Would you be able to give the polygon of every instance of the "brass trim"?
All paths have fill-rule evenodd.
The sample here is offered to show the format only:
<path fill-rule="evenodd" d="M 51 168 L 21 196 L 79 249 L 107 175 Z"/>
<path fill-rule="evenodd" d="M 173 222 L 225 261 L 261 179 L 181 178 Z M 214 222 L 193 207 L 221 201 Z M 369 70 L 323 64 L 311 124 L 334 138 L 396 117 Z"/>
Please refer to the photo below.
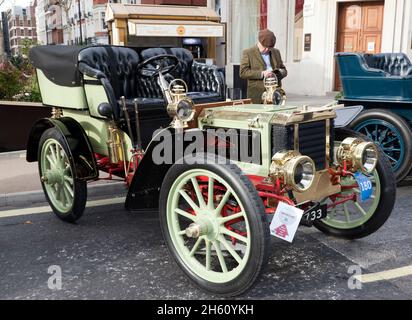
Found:
<path fill-rule="evenodd" d="M 326 167 L 324 168 L 328 169 L 330 168 L 331 156 L 331 121 L 332 120 L 328 119 L 326 121 Z"/>
<path fill-rule="evenodd" d="M 294 195 L 298 203 L 302 203 L 308 201 L 321 201 L 328 197 L 341 192 L 341 184 L 334 185 L 331 180 L 331 177 L 328 170 L 323 170 L 315 173 L 315 177 L 310 189 L 304 192 L 294 192 Z"/>
<path fill-rule="evenodd" d="M 299 151 L 300 147 L 299 134 L 299 128 L 300 128 L 299 124 L 295 124 L 294 127 L 294 149 L 297 151 Z"/>
<path fill-rule="evenodd" d="M 300 111 L 298 108 L 296 112 L 290 113 L 286 113 L 281 111 L 275 112 L 274 116 L 271 121 L 272 124 L 286 125 L 300 123 L 306 123 L 336 118 L 336 111 L 331 109 L 325 109 L 323 112 L 320 108 L 315 111 L 311 110 L 312 111 Z"/>
<path fill-rule="evenodd" d="M 283 151 L 275 154 L 272 159 L 272 163 L 270 169 L 270 176 L 273 181 L 280 179 L 286 187 L 287 186 L 297 192 L 304 192 L 310 189 L 315 177 L 316 169 L 315 164 L 310 157 L 301 155 L 298 151 Z M 308 185 L 299 186 L 300 182 L 296 184 L 295 177 L 296 169 L 298 165 L 303 163 L 310 164 L 312 171 L 311 175 L 310 173 L 311 179 Z"/>
<path fill-rule="evenodd" d="M 51 118 L 56 119 L 58 119 L 62 117 L 63 115 L 63 110 L 61 108 L 53 107 L 52 106 L 51 117 Z"/>

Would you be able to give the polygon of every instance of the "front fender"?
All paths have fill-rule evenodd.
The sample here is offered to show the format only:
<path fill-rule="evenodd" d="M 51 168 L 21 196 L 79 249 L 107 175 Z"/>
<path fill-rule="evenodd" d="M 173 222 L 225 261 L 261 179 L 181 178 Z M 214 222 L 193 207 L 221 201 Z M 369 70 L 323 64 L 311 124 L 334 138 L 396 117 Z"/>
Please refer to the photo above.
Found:
<path fill-rule="evenodd" d="M 27 154 L 26 158 L 28 162 L 34 162 L 38 161 L 38 156 L 39 142 L 42 135 L 48 128 L 55 128 L 59 130 L 68 146 L 69 146 L 69 154 L 68 156 L 73 166 L 76 179 L 82 181 L 94 180 L 98 178 L 99 173 L 91 144 L 84 130 L 78 122 L 72 118 L 68 117 L 57 118 L 59 119 L 47 118 L 42 119 L 36 122 L 31 131 L 27 146 Z"/>
<path fill-rule="evenodd" d="M 350 106 L 342 108 L 336 110 L 337 117 L 335 118 L 334 127 L 337 128 L 343 128 L 348 126 L 364 109 L 364 107 L 359 105 L 360 106 Z"/>

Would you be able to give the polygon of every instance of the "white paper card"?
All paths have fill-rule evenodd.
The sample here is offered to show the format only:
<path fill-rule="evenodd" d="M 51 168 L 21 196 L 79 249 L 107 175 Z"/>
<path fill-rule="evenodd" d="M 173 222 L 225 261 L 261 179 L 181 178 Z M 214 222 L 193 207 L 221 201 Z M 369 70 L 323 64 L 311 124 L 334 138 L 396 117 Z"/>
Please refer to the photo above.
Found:
<path fill-rule="evenodd" d="M 294 207 L 282 202 L 280 202 L 270 226 L 271 235 L 286 241 L 292 243 L 299 225 L 304 213 L 304 211 L 298 208 Z"/>
<path fill-rule="evenodd" d="M 368 42 L 368 52 L 374 52 L 375 50 L 375 42 Z"/>

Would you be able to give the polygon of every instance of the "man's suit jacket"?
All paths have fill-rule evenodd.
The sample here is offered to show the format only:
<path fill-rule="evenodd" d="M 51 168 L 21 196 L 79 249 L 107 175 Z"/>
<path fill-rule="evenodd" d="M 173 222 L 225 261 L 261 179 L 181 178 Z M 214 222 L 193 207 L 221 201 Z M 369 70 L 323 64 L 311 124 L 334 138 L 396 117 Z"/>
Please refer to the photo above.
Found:
<path fill-rule="evenodd" d="M 262 104 L 262 95 L 265 90 L 264 84 L 263 83 L 262 72 L 267 69 L 266 64 L 264 61 L 257 45 L 249 49 L 244 50 L 242 57 L 240 69 L 240 78 L 248 80 L 248 98 L 252 99 L 253 103 L 258 104 Z M 274 48 L 270 50 L 271 60 L 272 67 L 279 79 L 280 80 L 287 76 L 287 71 L 281 57 L 280 51 Z"/>

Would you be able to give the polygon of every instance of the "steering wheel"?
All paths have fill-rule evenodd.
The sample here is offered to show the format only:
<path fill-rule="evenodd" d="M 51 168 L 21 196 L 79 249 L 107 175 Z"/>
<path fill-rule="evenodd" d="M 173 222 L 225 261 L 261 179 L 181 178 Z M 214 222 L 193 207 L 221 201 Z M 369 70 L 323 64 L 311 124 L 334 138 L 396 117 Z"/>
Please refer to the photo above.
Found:
<path fill-rule="evenodd" d="M 162 54 L 163 55 L 158 55 L 150 58 L 144 61 L 137 66 L 137 71 L 141 76 L 146 77 L 154 77 L 160 74 L 164 75 L 176 69 L 180 62 L 178 58 L 174 55 Z"/>

